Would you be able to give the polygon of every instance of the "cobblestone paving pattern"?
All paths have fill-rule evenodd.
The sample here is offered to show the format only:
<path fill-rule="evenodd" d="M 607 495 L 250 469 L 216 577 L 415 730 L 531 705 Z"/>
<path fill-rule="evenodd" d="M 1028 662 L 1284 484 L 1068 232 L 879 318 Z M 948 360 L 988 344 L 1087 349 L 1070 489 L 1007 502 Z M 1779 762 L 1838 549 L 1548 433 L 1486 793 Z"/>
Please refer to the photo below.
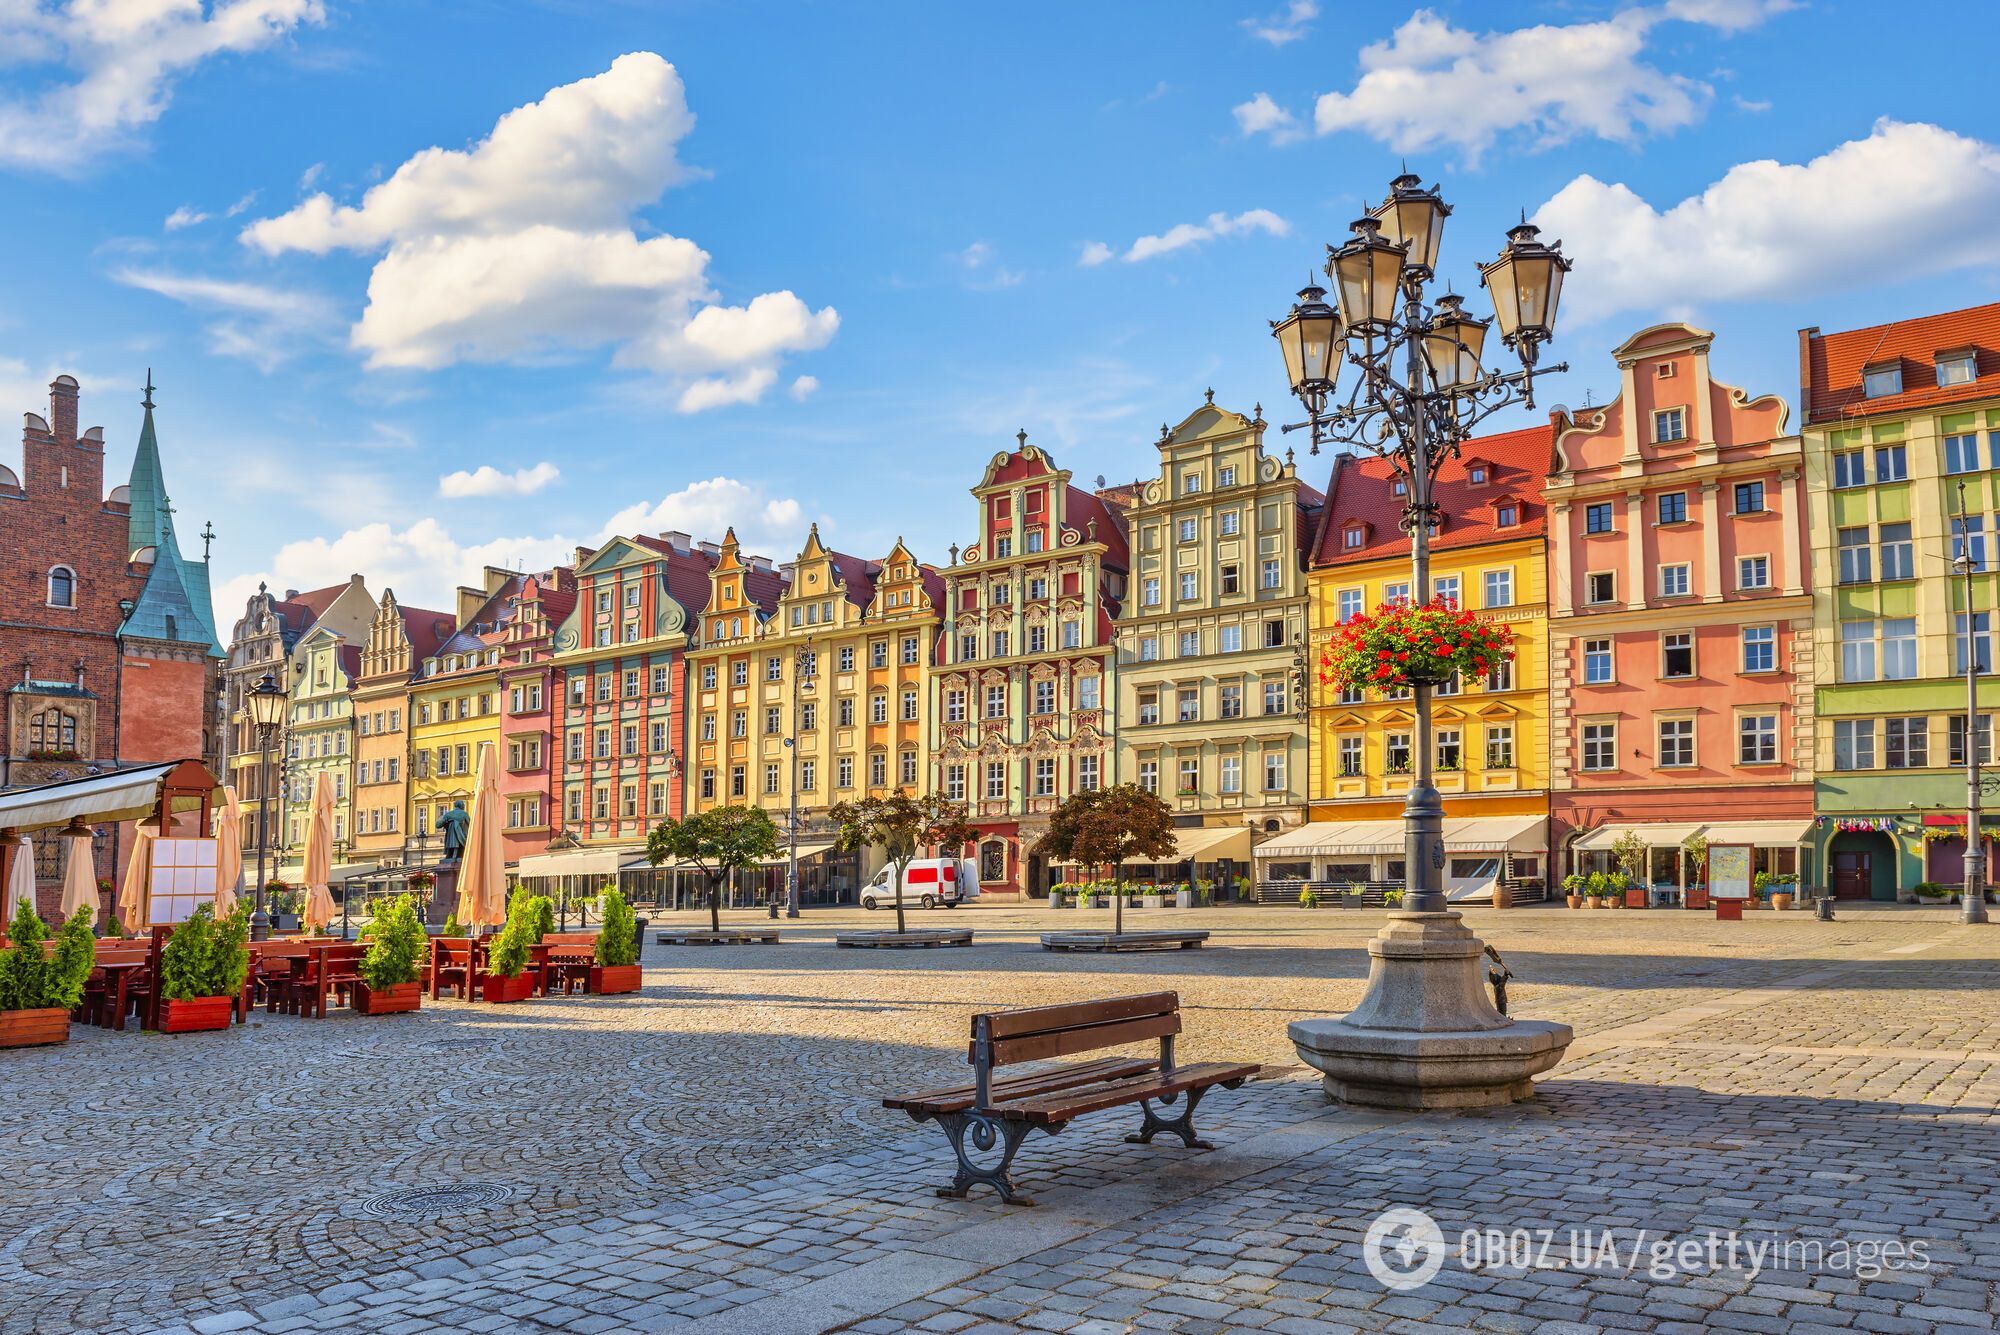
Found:
<path fill-rule="evenodd" d="M 1170 914 L 1215 930 L 1215 949 L 1170 955 L 1050 956 L 1031 945 L 1048 912 L 980 911 L 951 917 L 980 931 L 974 948 L 876 955 L 832 949 L 830 930 L 880 915 L 810 916 L 779 948 L 648 949 L 645 993 L 494 1008 L 446 1001 L 410 1017 L 267 1018 L 225 1034 L 168 1037 L 79 1030 L 67 1047 L 0 1054 L 0 1119 L 15 1146 L 0 1197 L 0 1332 L 79 1330 L 651 1331 L 695 1322 L 720 1329 L 1424 1330 L 1995 1330 L 2000 1259 L 1999 934 L 1956 928 L 1947 912 L 1849 913 L 1829 926 L 1792 913 L 1721 925 L 1701 914 L 1539 911 L 1470 915 L 1516 971 L 1515 1011 L 1574 1024 L 1579 1045 L 1532 1105 L 1425 1120 L 1329 1108 L 1302 1075 L 1256 1083 L 1201 1108 L 1215 1154 L 1124 1145 L 1122 1112 L 1029 1140 L 1016 1172 L 1042 1205 L 1032 1212 L 932 1195 L 950 1163 L 940 1137 L 880 1108 L 881 1092 L 960 1077 L 967 1017 L 977 1010 L 1176 987 L 1188 1013 L 1182 1057 L 1292 1062 L 1285 1021 L 1347 1009 L 1360 994 L 1376 914 L 1274 910 Z M 1416 1294 L 1389 1294 L 1362 1269 L 1359 1234 L 1388 1203 L 1428 1209 L 1444 1228 L 1605 1227 L 1672 1235 L 1706 1227 L 1927 1239 L 1935 1265 L 1871 1281 L 1830 1274 L 1676 1276 L 1446 1270 Z"/>

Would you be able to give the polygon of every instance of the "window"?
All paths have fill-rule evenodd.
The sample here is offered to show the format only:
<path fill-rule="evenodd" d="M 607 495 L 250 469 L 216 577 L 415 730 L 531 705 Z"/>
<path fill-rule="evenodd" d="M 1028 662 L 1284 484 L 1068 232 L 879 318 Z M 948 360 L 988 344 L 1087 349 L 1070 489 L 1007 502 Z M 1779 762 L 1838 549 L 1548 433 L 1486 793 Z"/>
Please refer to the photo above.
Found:
<path fill-rule="evenodd" d="M 1952 560 L 1957 561 L 1962 554 L 1969 555 L 1974 571 L 1982 572 L 1986 570 L 1986 548 L 1984 528 L 1984 515 L 1970 515 L 1954 519 L 1952 523 Z"/>
<path fill-rule="evenodd" d="M 1859 449 L 1854 449 L 1833 454 L 1833 485 L 1837 488 L 1850 488 L 1865 485 L 1867 481 L 1865 452 Z"/>
<path fill-rule="evenodd" d="M 1876 657 L 1875 624 L 1869 621 L 1850 621 L 1841 623 L 1841 682 L 1868 682 L 1876 680 Z"/>
<path fill-rule="evenodd" d="M 701 674 L 701 689 L 706 690 L 715 690 L 717 683 L 717 667 L 712 662 L 702 665 Z"/>
<path fill-rule="evenodd" d="M 992 658 L 1004 658 L 1010 655 L 1011 638 L 1007 631 L 997 631 L 992 634 L 991 640 L 992 646 Z"/>
<path fill-rule="evenodd" d="M 1694 720 L 1689 717 L 1658 720 L 1659 753 L 1658 766 L 1662 768 L 1680 768 L 1691 767 L 1695 764 L 1694 745 Z"/>
<path fill-rule="evenodd" d="M 1738 558 L 1738 578 L 1737 585 L 1739 590 L 1754 590 L 1770 588 L 1769 568 L 1769 560 L 1767 556 L 1759 555 Z"/>
<path fill-rule="evenodd" d="M 667 748 L 667 725 L 663 722 L 652 722 L 649 729 L 649 750 L 655 754 L 664 752 Z"/>
<path fill-rule="evenodd" d="M 770 682 L 777 682 L 783 680 L 783 667 L 782 658 L 776 654 L 766 657 L 765 670 L 765 681 Z"/>
<path fill-rule="evenodd" d="M 1472 485 L 1483 485 L 1487 479 L 1487 468 L 1483 465 L 1474 465 L 1468 469 L 1468 482 Z"/>
<path fill-rule="evenodd" d="M 716 773 L 713 767 L 705 767 L 700 771 L 699 794 L 703 800 L 712 800 L 715 796 Z"/>
<path fill-rule="evenodd" d="M 1742 673 L 1760 673 L 1776 671 L 1776 633 L 1774 625 L 1744 627 L 1741 632 L 1742 658 Z"/>
<path fill-rule="evenodd" d="M 1076 620 L 1065 620 L 1061 626 L 1061 647 L 1066 650 L 1073 650 L 1079 648 L 1081 643 L 1081 623 Z"/>
<path fill-rule="evenodd" d="M 1339 773 L 1345 777 L 1360 777 L 1363 772 L 1363 737 L 1350 735 L 1338 738 Z"/>
<path fill-rule="evenodd" d="M 1603 604 L 1615 601 L 1616 597 L 1615 589 L 1616 581 L 1614 572 L 1591 572 L 1586 574 L 1586 601 L 1591 604 Z"/>
<path fill-rule="evenodd" d="M 50 569 L 47 578 L 47 605 L 59 608 L 74 608 L 76 579 L 73 569 L 59 565 Z"/>
<path fill-rule="evenodd" d="M 1436 766 L 1440 771 L 1456 771 L 1462 767 L 1461 734 L 1457 728 L 1442 728 L 1435 732 Z"/>
<path fill-rule="evenodd" d="M 1884 582 L 1914 579 L 1914 565 L 1911 523 L 1882 524 L 1878 532 L 1880 577 Z"/>
<path fill-rule="evenodd" d="M 1025 551 L 1029 553 L 1041 552 L 1044 548 L 1044 535 L 1041 529 L 1037 528 L 1027 531 L 1025 543 Z"/>
<path fill-rule="evenodd" d="M 1281 678 L 1263 682 L 1263 715 L 1268 716 L 1280 715 L 1286 712 L 1287 696 L 1287 685 Z"/>
<path fill-rule="evenodd" d="M 1219 687 L 1218 693 L 1219 705 L 1219 717 L 1225 720 L 1241 718 L 1243 713 L 1243 688 L 1241 683 L 1225 683 Z"/>
<path fill-rule="evenodd" d="M 732 665 L 731 679 L 734 686 L 744 686 L 748 684 L 749 666 L 748 659 L 734 661 Z"/>
<path fill-rule="evenodd" d="M 1662 565 L 1659 570 L 1660 596 L 1664 598 L 1685 597 L 1690 593 L 1691 573 L 1690 566 L 1685 563 Z"/>
<path fill-rule="evenodd" d="M 1138 656 L 1140 661 L 1145 662 L 1158 660 L 1158 639 L 1154 636 L 1141 637 L 1138 643 Z"/>
<path fill-rule="evenodd" d="M 1657 521 L 1662 525 L 1684 523 L 1687 519 L 1687 497 L 1685 492 L 1662 493 L 1657 499 L 1656 506 Z"/>
<path fill-rule="evenodd" d="M 1033 706 L 1035 714 L 1044 715 L 1055 713 L 1055 684 L 1053 680 L 1042 680 L 1034 683 L 1033 692 Z"/>
<path fill-rule="evenodd" d="M 1513 573 L 1510 569 L 1483 572 L 1484 606 L 1489 609 L 1511 606 L 1513 602 Z"/>
<path fill-rule="evenodd" d="M 1972 627 L 1973 647 L 1978 673 L 1983 674 L 1992 671 L 1991 662 L 1990 612 L 1979 612 L 1974 615 Z M 1955 644 L 1954 649 L 1954 674 L 1962 676 L 1967 672 L 1967 652 L 1966 617 L 1964 613 L 1954 615 Z"/>
<path fill-rule="evenodd" d="M 1601 534 L 1613 532 L 1613 505 L 1607 501 L 1588 505 L 1585 512 L 1586 534 Z"/>
<path fill-rule="evenodd" d="M 1362 613 L 1364 609 L 1364 591 L 1360 589 L 1342 589 L 1337 592 L 1337 621 L 1343 624 Z"/>
<path fill-rule="evenodd" d="M 1493 692 L 1507 691 L 1513 689 L 1513 664 L 1511 659 L 1497 663 L 1490 667 L 1484 678 L 1483 687 L 1486 691 Z"/>
<path fill-rule="evenodd" d="M 1943 441 L 1945 473 L 1950 474 L 1973 472 L 1979 469 L 1978 437 L 1975 432 L 1946 436 Z"/>
<path fill-rule="evenodd" d="M 1939 354 L 1935 364 L 1937 386 L 1944 387 L 1969 383 L 1976 378 L 1976 354 L 1968 351 L 1946 354 Z"/>
<path fill-rule="evenodd" d="M 1183 572 L 1179 578 L 1179 598 L 1183 601 L 1191 601 L 1197 598 L 1198 580 L 1197 575 L 1193 572 Z"/>
<path fill-rule="evenodd" d="M 1182 485 L 1182 495 L 1194 495 L 1199 493 L 1201 489 L 1201 478 L 1199 473 L 1193 472 L 1183 474 Z"/>
<path fill-rule="evenodd" d="M 899 753 L 900 782 L 904 785 L 914 785 L 917 781 L 917 771 L 918 767 L 917 752 L 907 749 Z"/>
<path fill-rule="evenodd" d="M 1834 769 L 1844 771 L 1870 769 L 1875 767 L 1875 750 L 1874 719 L 1857 720 L 1836 720 L 1834 724 Z M 1962 732 L 1959 741 L 1962 748 Z"/>
<path fill-rule="evenodd" d="M 1093 675 L 1080 677 L 1077 681 L 1077 709 L 1082 710 L 1095 710 L 1099 708 L 1099 678 Z"/>
<path fill-rule="evenodd" d="M 1240 513 L 1233 510 L 1221 512 L 1218 516 L 1218 530 L 1220 535 L 1225 537 L 1236 536 L 1240 533 Z"/>
<path fill-rule="evenodd" d="M 1080 791 L 1095 791 L 1100 785 L 1100 768 L 1099 757 L 1091 754 L 1077 758 L 1077 786 Z"/>
<path fill-rule="evenodd" d="M 774 736 L 779 735 L 782 729 L 782 710 L 777 706 L 767 706 L 765 710 L 763 731 L 766 736 Z"/>
<path fill-rule="evenodd" d="M 748 718 L 747 711 L 742 709 L 732 710 L 731 727 L 731 736 L 735 738 L 742 738 L 747 736 Z"/>
<path fill-rule="evenodd" d="M 1682 439 L 1685 435 L 1685 409 L 1678 407 L 1666 409 L 1656 410 L 1653 415 L 1653 439 L 1655 443 L 1664 443 Z"/>
<path fill-rule="evenodd" d="M 1010 535 L 1002 535 L 995 538 L 994 543 L 994 555 L 996 559 L 1002 559 L 1010 557 L 1012 553 L 1012 539 Z"/>
<path fill-rule="evenodd" d="M 1383 584 L 1382 597 L 1384 603 L 1403 603 L 1410 601 L 1410 585 L 1406 582 L 1392 582 Z"/>
<path fill-rule="evenodd" d="M 1141 601 L 1143 606 L 1154 607 L 1160 606 L 1161 582 L 1157 577 L 1147 577 L 1142 582 L 1142 590 Z"/>
<path fill-rule="evenodd" d="M 1736 484 L 1734 489 L 1735 513 L 1739 515 L 1762 513 L 1765 509 L 1765 485 L 1763 480 Z"/>
<path fill-rule="evenodd" d="M 1409 733 L 1395 732 L 1386 735 L 1384 743 L 1384 755 L 1386 772 L 1390 774 L 1403 774 L 1409 772 L 1411 764 L 1411 737 Z"/>
<path fill-rule="evenodd" d="M 1514 751 L 1514 730 L 1512 725 L 1492 725 L 1485 729 L 1484 767 L 1488 770 L 1503 770 L 1515 768 Z"/>
<path fill-rule="evenodd" d="M 1687 678 L 1695 675 L 1695 663 L 1693 637 L 1691 632 L 1675 632 L 1662 635 L 1662 663 L 1661 676 L 1668 678 Z"/>
<path fill-rule="evenodd" d="M 816 791 L 817 783 L 817 762 L 813 759 L 802 759 L 799 763 L 799 786 L 801 791 L 806 792 Z"/>
<path fill-rule="evenodd" d="M 916 721 L 918 714 L 918 690 L 913 687 L 906 687 L 901 696 L 901 717 L 903 721 Z"/>
<path fill-rule="evenodd" d="M 1774 763 L 1777 759 L 1777 717 L 1773 714 L 1739 715 L 1738 725 L 1739 757 L 1739 764 L 1759 764 Z"/>
<path fill-rule="evenodd" d="M 1199 721 L 1200 716 L 1198 687 L 1180 687 L 1176 693 L 1177 722 L 1188 722 Z"/>
<path fill-rule="evenodd" d="M 1218 653 L 1235 653 L 1240 651 L 1242 647 L 1241 626 L 1233 624 L 1218 627 Z"/>
<path fill-rule="evenodd" d="M 1881 624 L 1881 656 L 1882 676 L 1883 680 L 1908 680 L 1917 677 L 1917 647 L 1916 622 L 1914 618 L 1885 619 Z"/>
<path fill-rule="evenodd" d="M 1180 632 L 1178 642 L 1178 656 L 1186 658 L 1199 656 L 1199 631 L 1189 630 Z"/>
<path fill-rule="evenodd" d="M 985 701 L 985 717 L 989 719 L 1005 719 L 1007 711 L 1007 691 L 1005 685 L 989 685 L 986 690 Z"/>
<path fill-rule="evenodd" d="M 1178 540 L 1183 543 L 1191 543 L 1196 540 L 1198 533 L 1198 527 L 1197 520 L 1193 518 L 1183 518 L 1178 522 L 1177 529 Z"/>
<path fill-rule="evenodd" d="M 1874 450 L 1876 477 L 1878 483 L 1904 480 L 1907 476 L 1907 454 L 1905 445 L 1876 446 Z"/>
<path fill-rule="evenodd" d="M 946 721 L 954 723 L 964 722 L 966 717 L 966 692 L 960 688 L 945 692 Z"/>
<path fill-rule="evenodd" d="M 1159 698 L 1156 692 L 1142 692 L 1138 697 L 1138 723 L 1142 725 L 1157 724 L 1160 720 L 1160 709 Z"/>
<path fill-rule="evenodd" d="M 1901 368 L 1899 364 L 1893 366 L 1865 369 L 1863 375 L 1864 395 L 1870 399 L 1901 393 L 1902 388 Z"/>
<path fill-rule="evenodd" d="M 853 787 L 854 770 L 853 757 L 843 756 L 837 759 L 836 775 L 837 787 L 841 789 L 848 789 Z M 871 759 L 880 763 L 884 758 L 878 755 Z M 879 785 L 882 780 L 878 777 L 873 781 Z"/>
<path fill-rule="evenodd" d="M 1965 765 L 1965 719 L 1963 713 L 1954 713 L 1948 717 L 1948 763 L 1953 766 Z M 1983 766 L 1992 762 L 1992 739 L 1991 716 L 1986 714 L 1977 715 L 1976 727 L 1978 759 Z"/>
<path fill-rule="evenodd" d="M 1011 601 L 1011 587 L 1005 583 L 996 582 L 991 588 L 990 601 L 992 605 L 1001 607 L 1008 606 Z"/>
<path fill-rule="evenodd" d="M 1218 473 L 1218 488 L 1233 486 L 1235 482 L 1235 467 L 1231 465 L 1220 466 Z"/>
<path fill-rule="evenodd" d="M 1199 792 L 1199 759 L 1195 757 L 1182 757 L 1178 763 L 1178 792 L 1184 795 L 1192 795 Z"/>
<path fill-rule="evenodd" d="M 1147 759 L 1140 761 L 1138 768 L 1138 784 L 1145 792 L 1157 794 L 1159 778 L 1158 760 Z"/>
<path fill-rule="evenodd" d="M 855 709 L 854 700 L 850 697 L 841 697 L 837 703 L 837 725 L 841 727 L 850 727 L 854 723 Z"/>
<path fill-rule="evenodd" d="M 1343 548 L 1347 550 L 1358 550 L 1364 545 L 1366 531 L 1361 525 L 1350 525 L 1344 529 L 1342 534 Z"/>
<path fill-rule="evenodd" d="M 961 636 L 960 641 L 960 661 L 976 661 L 978 657 L 978 636 L 974 633 L 968 633 Z"/>
<path fill-rule="evenodd" d="M 1614 680 L 1612 642 L 1609 638 L 1584 641 L 1584 680 L 1586 684 L 1608 684 Z"/>
<path fill-rule="evenodd" d="M 741 798 L 747 796 L 747 766 L 740 764 L 731 767 L 730 791 L 733 798 Z"/>
<path fill-rule="evenodd" d="M 764 785 L 763 790 L 766 795 L 776 795 L 780 790 L 780 780 L 781 770 L 779 764 L 771 762 L 764 766 Z"/>
<path fill-rule="evenodd" d="M 945 773 L 945 791 L 948 798 L 954 801 L 964 801 L 966 796 L 966 775 L 965 766 L 958 764 L 946 766 Z"/>
<path fill-rule="evenodd" d="M 1220 571 L 1220 592 L 1225 595 L 1237 594 L 1240 590 L 1239 567 L 1234 564 L 1225 564 Z"/>
<path fill-rule="evenodd" d="M 1233 754 L 1220 757 L 1219 764 L 1219 791 L 1226 795 L 1240 794 L 1242 787 L 1241 757 Z"/>
<path fill-rule="evenodd" d="M 1512 527 L 1518 525 L 1518 506 L 1511 504 L 1504 504 L 1496 507 L 1496 527 L 1503 528 Z"/>
<path fill-rule="evenodd" d="M 1842 528 L 1837 531 L 1838 559 L 1838 579 L 1841 584 L 1860 584 L 1872 582 L 1872 552 L 1869 529 L 1865 527 Z"/>
<path fill-rule="evenodd" d="M 1047 628 L 1040 624 L 1029 626 L 1027 634 L 1027 652 L 1031 654 L 1044 654 L 1047 650 Z"/>
<path fill-rule="evenodd" d="M 1914 717 L 1892 717 L 1884 720 L 1884 763 L 1886 768 L 1897 769 L 1925 768 L 1928 764 L 1928 718 L 1920 716 Z M 1960 747 L 1962 751 L 1962 722 Z"/>
<path fill-rule="evenodd" d="M 1590 723 L 1582 725 L 1581 768 L 1590 771 L 1607 771 L 1616 769 L 1616 725 L 1612 723 Z"/>
<path fill-rule="evenodd" d="M 802 730 L 810 731 L 816 729 L 817 711 L 817 703 L 809 700 L 799 704 L 799 725 Z"/>

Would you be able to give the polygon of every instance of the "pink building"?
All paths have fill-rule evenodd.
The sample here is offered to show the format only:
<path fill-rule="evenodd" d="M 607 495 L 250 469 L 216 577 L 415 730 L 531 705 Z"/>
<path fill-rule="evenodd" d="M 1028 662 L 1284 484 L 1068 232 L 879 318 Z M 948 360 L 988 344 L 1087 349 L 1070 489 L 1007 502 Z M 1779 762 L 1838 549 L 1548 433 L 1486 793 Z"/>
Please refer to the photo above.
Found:
<path fill-rule="evenodd" d="M 505 818 L 505 861 L 512 867 L 523 857 L 547 851 L 554 825 L 557 796 L 555 777 L 560 763 L 559 735 L 554 723 L 561 707 L 563 677 L 552 663 L 554 630 L 573 612 L 577 589 L 573 568 L 560 566 L 541 573 L 518 576 L 495 632 L 504 648 L 500 676 L 502 715 L 502 756 L 505 762 L 499 781 Z"/>
<path fill-rule="evenodd" d="M 1662 324 L 1639 332 L 1613 352 L 1623 376 L 1618 398 L 1601 408 L 1556 414 L 1554 453 L 1548 480 L 1552 722 L 1551 812 L 1558 873 L 1609 868 L 1609 848 L 1631 830 L 1650 847 L 1647 878 L 1656 889 L 1683 885 L 1682 842 L 1697 832 L 1714 844 L 1749 845 L 1760 869 L 1792 872 L 1812 833 L 1812 615 L 1802 442 L 1786 432 L 1788 408 L 1778 396 L 1753 397 L 1710 377 L 1711 334 L 1683 324 Z"/>

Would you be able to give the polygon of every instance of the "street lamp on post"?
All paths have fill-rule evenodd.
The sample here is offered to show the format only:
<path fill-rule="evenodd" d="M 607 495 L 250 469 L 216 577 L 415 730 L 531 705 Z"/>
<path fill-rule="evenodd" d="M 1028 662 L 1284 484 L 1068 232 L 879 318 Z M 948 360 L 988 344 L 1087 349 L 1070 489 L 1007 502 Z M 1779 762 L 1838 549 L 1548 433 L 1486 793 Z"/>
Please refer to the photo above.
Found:
<path fill-rule="evenodd" d="M 1971 554 L 1965 523 L 1965 482 L 1958 482 L 1959 520 L 1959 550 L 1952 562 L 1952 568 L 1963 580 L 1963 613 L 1965 624 L 1965 662 L 1967 701 L 1965 721 L 1965 742 L 1967 799 L 1967 828 L 1962 901 L 1962 923 L 1977 924 L 1989 921 L 1984 901 L 1985 856 L 1982 832 L 1982 786 L 1978 716 L 1978 681 L 1980 669 L 1974 610 L 1974 575 L 1978 567 Z"/>
<path fill-rule="evenodd" d="M 269 834 L 269 808 L 271 755 L 286 706 L 286 694 L 267 670 L 256 685 L 245 693 L 245 707 L 256 734 L 260 756 L 260 773 L 258 815 L 258 869 L 253 912 L 249 925 L 250 939 L 259 941 L 269 939 L 270 921 L 265 904 Z"/>

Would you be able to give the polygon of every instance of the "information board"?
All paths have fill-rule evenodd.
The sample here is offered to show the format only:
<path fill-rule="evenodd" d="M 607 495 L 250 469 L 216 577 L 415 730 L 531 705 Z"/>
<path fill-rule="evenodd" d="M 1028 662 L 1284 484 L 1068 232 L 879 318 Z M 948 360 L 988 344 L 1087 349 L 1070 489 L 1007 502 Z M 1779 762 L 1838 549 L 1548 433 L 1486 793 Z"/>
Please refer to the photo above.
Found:
<path fill-rule="evenodd" d="M 1711 845 L 1707 851 L 1709 878 L 1709 894 L 1712 899 L 1747 900 L 1751 897 L 1754 870 L 1754 848 L 1746 845 Z"/>
<path fill-rule="evenodd" d="M 217 844 L 213 838 L 158 838 L 153 841 L 149 888 L 149 921 L 155 925 L 186 922 L 201 904 L 214 904 L 217 886 Z"/>

